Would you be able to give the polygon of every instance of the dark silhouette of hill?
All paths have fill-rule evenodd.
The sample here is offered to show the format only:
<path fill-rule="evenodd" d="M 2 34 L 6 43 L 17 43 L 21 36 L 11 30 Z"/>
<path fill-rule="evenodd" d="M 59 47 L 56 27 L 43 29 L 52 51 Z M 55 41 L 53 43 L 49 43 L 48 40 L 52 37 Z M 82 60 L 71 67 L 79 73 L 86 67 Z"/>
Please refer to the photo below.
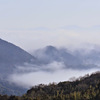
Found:
<path fill-rule="evenodd" d="M 29 63 L 32 61 L 35 63 L 36 60 L 35 57 L 34 57 L 30 54 L 19 47 L 14 45 L 14 44 L 8 42 L 1 39 L 0 40 L 0 75 L 5 75 L 13 72 L 13 70 L 16 65 L 20 65 L 26 62 Z"/>
<path fill-rule="evenodd" d="M 9 75 L 11 75 L 14 71 L 15 69 L 16 71 L 16 67 L 20 65 L 20 66 L 27 62 L 28 63 L 36 63 L 36 58 L 24 50 L 17 46 L 13 44 L 8 42 L 1 39 L 0 40 L 0 92 L 1 94 L 16 95 L 20 95 L 24 93 L 25 93 L 26 89 L 24 88 L 22 88 L 14 84 L 9 83 L 10 81 L 11 80 L 7 81 L 9 80 L 7 79 Z"/>

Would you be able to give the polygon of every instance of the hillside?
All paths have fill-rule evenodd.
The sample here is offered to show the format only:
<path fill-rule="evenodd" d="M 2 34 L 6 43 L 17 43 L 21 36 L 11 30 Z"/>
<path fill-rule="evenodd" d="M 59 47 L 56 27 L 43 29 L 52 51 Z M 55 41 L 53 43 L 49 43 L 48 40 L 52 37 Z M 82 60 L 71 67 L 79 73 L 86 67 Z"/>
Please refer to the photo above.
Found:
<path fill-rule="evenodd" d="M 30 54 L 19 47 L 13 44 L 8 42 L 1 39 L 0 40 L 0 77 L 3 76 L 5 76 L 12 73 L 15 68 L 16 65 L 20 65 L 26 62 L 31 62 L 31 61 L 35 62 L 36 61 L 35 57 Z"/>
<path fill-rule="evenodd" d="M 94 50 L 94 52 L 90 50 L 89 53 L 85 53 L 87 54 L 83 53 L 85 52 L 85 49 L 84 52 L 83 51 L 79 49 L 79 52 L 78 50 L 74 51 L 73 52 L 65 48 L 57 48 L 53 46 L 46 46 L 45 48 L 39 49 L 33 52 L 32 55 L 36 57 L 41 64 L 49 64 L 53 62 L 60 62 L 64 64 L 65 68 L 77 69 L 79 70 L 86 69 L 84 70 L 88 69 L 93 68 L 99 67 L 98 66 L 100 59 L 100 54 L 99 50 Z"/>
<path fill-rule="evenodd" d="M 82 59 L 84 58 L 86 57 L 82 57 L 83 56 L 79 54 L 78 56 L 75 55 L 70 53 L 67 49 L 59 49 L 55 47 L 51 46 L 48 46 L 42 49 L 36 51 L 35 54 L 32 55 L 27 52 L 19 47 L 13 44 L 8 42 L 1 39 L 0 40 L 0 94 L 5 95 L 3 94 L 12 95 L 20 95 L 24 94 L 27 88 L 21 83 L 21 85 L 20 87 L 19 80 L 18 82 L 15 76 L 14 80 L 8 76 L 12 75 L 13 76 L 14 72 L 17 75 L 21 75 L 28 74 L 32 72 L 33 73 L 37 71 L 37 72 L 43 70 L 41 71 L 45 71 L 47 74 L 49 71 L 53 72 L 52 71 L 51 69 L 55 67 L 50 65 L 50 69 L 48 66 L 50 64 L 54 62 L 62 62 L 64 65 L 64 70 L 68 69 L 66 68 L 79 69 L 79 70 L 86 69 L 84 70 L 88 69 L 95 68 L 98 66 L 91 64 L 93 65 L 89 65 L 92 63 L 85 65 Z M 97 53 L 98 55 L 98 62 L 99 60 L 99 52 Z M 95 54 L 91 52 L 90 54 L 92 55 Z M 90 59 L 89 60 L 91 59 L 87 56 L 86 58 Z M 84 60 L 86 60 L 85 62 L 88 60 L 86 59 Z M 46 88 L 49 87 L 48 85 Z M 48 95 L 50 94 L 45 93 Z M 82 58 L 81 60 L 80 58 L 80 57 Z M 57 79 L 53 80 L 56 81 L 56 80 Z M 26 83 L 28 82 L 26 81 L 25 81 Z M 56 88 L 58 86 L 57 84 Z M 21 87 L 22 85 L 24 87 Z M 59 90 L 54 90 L 57 91 Z M 59 67 L 58 65 L 57 67 Z M 32 77 L 34 77 L 33 75 Z M 20 79 L 22 80 L 24 79 Z M 34 79 L 33 81 L 35 81 Z M 18 87 L 17 85 L 18 83 Z M 91 67 L 92 66 L 94 67 Z"/>
<path fill-rule="evenodd" d="M 13 96 L 7 97 L 9 96 L 0 96 L 0 100 L 100 100 L 100 72 L 97 72 L 91 75 L 86 75 L 83 77 L 77 79 L 77 80 L 70 82 L 72 81 L 61 82 L 57 84 L 54 83 L 47 85 L 40 84 L 39 86 L 35 86 L 33 87 L 29 90 L 28 90 L 26 94 L 21 97 Z"/>
<path fill-rule="evenodd" d="M 15 95 L 23 95 L 21 94 L 25 93 L 26 89 L 18 86 L 14 84 L 11 84 L 9 79 L 9 82 L 8 79 L 9 75 L 10 75 L 15 71 L 17 70 L 17 66 L 20 66 L 27 62 L 28 63 L 35 63 L 36 59 L 36 58 L 24 50 L 17 46 L 4 40 L 0 39 L 0 94 Z"/>
<path fill-rule="evenodd" d="M 1 79 L 0 80 L 0 94 L 5 95 L 10 95 L 8 96 L 13 95 L 18 95 L 19 96 L 23 94 L 27 91 L 27 89 L 16 85 L 17 84 L 9 83 L 9 81 Z"/>
<path fill-rule="evenodd" d="M 67 49 L 59 49 L 53 46 L 46 46 L 45 48 L 37 50 L 35 52 L 33 55 L 42 63 L 46 64 L 51 63 L 55 61 L 60 62 L 64 62 L 64 64 L 68 66 L 81 64 L 82 62 L 82 61 L 68 52 Z"/>

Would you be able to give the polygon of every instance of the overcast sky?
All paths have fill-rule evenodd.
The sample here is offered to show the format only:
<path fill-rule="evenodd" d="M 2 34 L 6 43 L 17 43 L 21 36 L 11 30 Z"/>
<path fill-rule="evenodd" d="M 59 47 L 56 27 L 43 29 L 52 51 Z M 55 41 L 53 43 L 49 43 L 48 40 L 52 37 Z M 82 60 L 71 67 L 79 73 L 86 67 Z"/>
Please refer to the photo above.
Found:
<path fill-rule="evenodd" d="M 60 47 L 60 46 L 71 47 L 77 47 L 83 44 L 95 44 L 100 45 L 100 0 L 0 0 L 0 38 L 4 39 L 13 43 L 19 46 L 28 51 L 40 48 L 48 45 L 52 45 Z"/>

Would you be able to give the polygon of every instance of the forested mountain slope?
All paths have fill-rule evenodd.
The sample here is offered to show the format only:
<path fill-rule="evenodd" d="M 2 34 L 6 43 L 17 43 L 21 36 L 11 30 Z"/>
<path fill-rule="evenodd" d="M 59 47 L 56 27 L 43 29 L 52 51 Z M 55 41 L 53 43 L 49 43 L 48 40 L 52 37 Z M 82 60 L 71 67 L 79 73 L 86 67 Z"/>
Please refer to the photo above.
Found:
<path fill-rule="evenodd" d="M 47 85 L 40 84 L 39 86 L 35 86 L 33 87 L 29 90 L 28 90 L 26 94 L 21 97 L 13 96 L 7 97 L 9 96 L 0 96 L 1 99 L 0 100 L 100 100 L 100 72 L 97 72 L 91 75 L 86 75 L 83 77 L 81 77 L 76 80 L 71 82 L 72 81 L 61 82 L 57 84 L 54 83 Z"/>

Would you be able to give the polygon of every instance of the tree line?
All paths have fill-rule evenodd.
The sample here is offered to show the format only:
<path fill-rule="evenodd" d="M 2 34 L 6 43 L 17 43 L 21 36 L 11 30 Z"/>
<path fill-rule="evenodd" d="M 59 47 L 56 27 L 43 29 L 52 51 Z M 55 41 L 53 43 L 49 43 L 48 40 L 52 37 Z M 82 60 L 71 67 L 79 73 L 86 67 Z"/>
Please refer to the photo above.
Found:
<path fill-rule="evenodd" d="M 0 95 L 0 100 L 100 100 L 100 72 L 95 72 L 97 73 L 94 73 L 90 75 L 88 75 L 88 74 L 83 77 L 81 77 L 73 81 L 68 81 L 57 83 L 59 84 L 54 83 L 47 85 L 41 84 L 37 86 L 32 87 L 31 89 L 27 91 L 27 93 L 21 96 L 14 96 Z"/>

